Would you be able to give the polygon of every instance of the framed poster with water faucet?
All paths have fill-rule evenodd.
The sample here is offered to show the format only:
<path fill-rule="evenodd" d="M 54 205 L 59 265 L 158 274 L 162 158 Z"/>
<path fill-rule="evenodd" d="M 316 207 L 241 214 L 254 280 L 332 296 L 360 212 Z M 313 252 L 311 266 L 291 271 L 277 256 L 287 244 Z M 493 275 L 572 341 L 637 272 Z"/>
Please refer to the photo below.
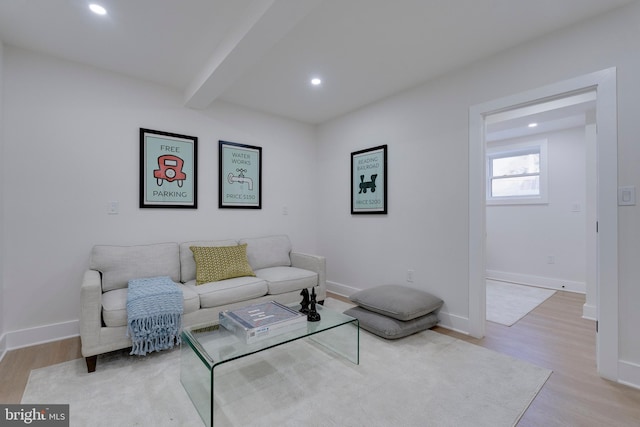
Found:
<path fill-rule="evenodd" d="M 254 146 L 224 141 L 219 141 L 219 208 L 254 209 L 261 209 L 261 192 L 262 180 L 261 176 L 262 162 L 262 148 Z"/>

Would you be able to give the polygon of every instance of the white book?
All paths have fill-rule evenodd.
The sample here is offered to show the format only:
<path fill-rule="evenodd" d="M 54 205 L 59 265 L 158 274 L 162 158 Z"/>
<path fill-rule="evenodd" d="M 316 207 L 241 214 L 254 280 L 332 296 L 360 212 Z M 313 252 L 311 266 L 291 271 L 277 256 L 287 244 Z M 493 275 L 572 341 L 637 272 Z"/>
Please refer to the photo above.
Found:
<path fill-rule="evenodd" d="M 277 335 L 306 327 L 307 321 L 307 316 L 293 309 L 274 301 L 270 301 L 233 310 L 225 310 L 219 314 L 220 324 L 227 329 L 234 333 L 248 344 Z"/>

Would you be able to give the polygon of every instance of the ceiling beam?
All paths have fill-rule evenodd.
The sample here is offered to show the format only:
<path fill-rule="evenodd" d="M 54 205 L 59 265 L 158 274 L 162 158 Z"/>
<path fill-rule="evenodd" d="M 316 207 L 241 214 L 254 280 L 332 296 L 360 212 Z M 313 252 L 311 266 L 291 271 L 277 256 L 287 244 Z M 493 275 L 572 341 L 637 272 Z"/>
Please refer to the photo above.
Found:
<path fill-rule="evenodd" d="M 280 40 L 323 0 L 254 0 L 247 9 L 242 19 L 232 28 L 203 68 L 188 86 L 185 91 L 185 106 L 198 109 L 206 108 L 244 73 L 254 65 Z"/>

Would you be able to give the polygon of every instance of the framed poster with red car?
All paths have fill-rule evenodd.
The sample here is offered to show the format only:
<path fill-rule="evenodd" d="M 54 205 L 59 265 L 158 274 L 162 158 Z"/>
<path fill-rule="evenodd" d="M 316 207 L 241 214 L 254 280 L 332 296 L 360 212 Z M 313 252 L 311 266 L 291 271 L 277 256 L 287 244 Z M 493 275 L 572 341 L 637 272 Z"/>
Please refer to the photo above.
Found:
<path fill-rule="evenodd" d="M 197 208 L 197 137 L 183 135 L 141 128 L 140 133 L 140 208 Z"/>

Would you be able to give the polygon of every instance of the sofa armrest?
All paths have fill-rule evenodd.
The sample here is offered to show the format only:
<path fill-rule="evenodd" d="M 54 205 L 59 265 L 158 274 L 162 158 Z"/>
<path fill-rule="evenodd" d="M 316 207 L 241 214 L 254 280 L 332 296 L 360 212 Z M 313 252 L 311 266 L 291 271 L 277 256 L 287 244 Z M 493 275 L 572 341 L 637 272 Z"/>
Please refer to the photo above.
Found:
<path fill-rule="evenodd" d="M 316 255 L 300 253 L 301 252 L 291 252 L 290 257 L 293 268 L 294 267 L 316 272 L 318 275 L 318 282 L 316 290 L 317 300 L 322 302 L 326 297 L 326 261 L 325 257 Z"/>
<path fill-rule="evenodd" d="M 85 357 L 92 355 L 90 348 L 95 347 L 99 344 L 100 332 L 102 325 L 101 319 L 102 309 L 102 301 L 101 303 L 102 294 L 101 277 L 99 272 L 95 270 L 87 270 L 84 275 L 81 287 L 81 305 L 80 328 L 80 333 L 82 344 L 82 353 Z"/>

